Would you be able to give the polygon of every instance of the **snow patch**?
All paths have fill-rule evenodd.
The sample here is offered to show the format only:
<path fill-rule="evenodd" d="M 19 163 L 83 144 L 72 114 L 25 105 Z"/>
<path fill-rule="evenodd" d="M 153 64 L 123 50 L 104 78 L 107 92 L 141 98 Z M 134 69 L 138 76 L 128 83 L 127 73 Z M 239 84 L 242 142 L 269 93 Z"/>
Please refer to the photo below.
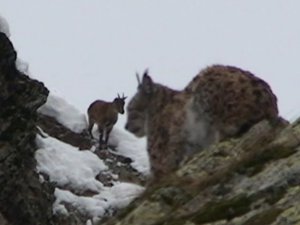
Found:
<path fill-rule="evenodd" d="M 37 161 L 37 172 L 48 175 L 51 182 L 56 182 L 60 188 L 56 188 L 54 193 L 56 198 L 53 207 L 53 212 L 56 214 L 68 215 L 68 211 L 65 205 L 70 205 L 84 215 L 93 219 L 90 221 L 96 221 L 105 215 L 109 215 L 114 210 L 127 206 L 130 202 L 144 191 L 144 188 L 138 185 L 124 182 L 115 182 L 112 187 L 106 187 L 99 181 L 95 178 L 100 172 L 108 169 L 104 162 L 93 153 L 87 150 L 81 151 L 74 147 L 49 136 L 45 138 L 37 135 L 36 140 L 37 146 L 40 148 L 35 152 L 35 157 Z M 100 193 L 92 196 L 80 196 L 71 192 L 72 191 L 60 189 L 65 188 L 76 191 L 76 193 L 81 193 L 86 190 L 90 190 L 96 193 Z"/>
<path fill-rule="evenodd" d="M 6 19 L 0 15 L 0 32 L 1 32 L 5 33 L 7 37 L 10 37 L 11 33 L 10 35 L 10 30 L 9 25 Z"/>
<path fill-rule="evenodd" d="M 119 183 L 115 183 L 112 187 L 108 188 L 104 188 L 104 189 L 100 194 L 95 196 L 95 198 L 100 199 L 105 199 L 111 207 L 116 208 L 122 208 L 126 206 L 144 191 L 144 187 L 135 184 L 122 182 L 117 182 Z"/>
<path fill-rule="evenodd" d="M 131 164 L 132 167 L 142 174 L 146 175 L 150 175 L 150 164 L 148 154 L 146 148 L 146 138 L 137 138 L 132 134 L 123 129 L 117 128 L 119 127 L 114 126 L 112 131 L 109 137 L 109 141 L 108 142 L 109 146 L 114 146 L 115 150 L 112 150 L 114 154 L 117 154 L 126 157 L 131 158 L 133 162 Z M 99 134 L 96 123 L 92 130 L 93 137 L 98 141 Z M 95 147 L 92 147 L 91 151 L 95 152 Z"/>
<path fill-rule="evenodd" d="M 95 217 L 102 216 L 105 214 L 105 208 L 108 208 L 109 206 L 105 199 L 96 199 L 92 197 L 90 197 L 78 196 L 67 190 L 63 190 L 58 188 L 56 188 L 54 193 L 56 198 L 53 209 L 54 213 L 61 213 L 63 208 L 62 207 L 62 203 L 66 203 L 71 205 L 84 215 L 86 215 L 91 218 Z"/>
<path fill-rule="evenodd" d="M 130 158 L 134 161 L 131 164 L 133 168 L 134 168 L 141 173 L 145 175 L 151 174 L 150 173 L 150 166 L 148 154 L 146 148 L 146 138 L 138 138 L 133 135 L 130 133 L 124 130 L 118 129 L 116 126 L 112 131 L 110 137 L 109 144 L 114 145 L 112 146 L 117 146 L 116 150 L 118 151 L 114 152 L 115 153 Z"/>
<path fill-rule="evenodd" d="M 144 191 L 143 187 L 134 184 L 126 183 L 117 183 L 112 187 L 105 187 L 101 193 L 97 195 L 90 197 L 79 196 L 74 194 L 67 190 L 63 190 L 58 188 L 55 189 L 55 194 L 56 200 L 53 209 L 54 213 L 65 213 L 65 207 L 61 204 L 65 203 L 70 204 L 83 214 L 94 220 L 102 217 L 107 214 L 109 214 L 111 209 L 116 209 L 124 207 L 128 205 L 132 200 L 138 196 Z"/>
<path fill-rule="evenodd" d="M 95 192 L 99 192 L 103 187 L 102 183 L 98 181 L 95 177 L 102 171 L 108 169 L 104 162 L 100 159 L 94 154 L 90 151 L 86 150 L 84 151 L 80 151 L 76 148 L 68 144 L 66 144 L 52 137 L 43 138 L 37 135 L 36 142 L 39 148 L 35 153 L 35 157 L 37 161 L 37 168 L 38 172 L 48 174 L 51 182 L 56 182 L 60 187 L 67 186 L 80 191 L 90 190 Z"/>
<path fill-rule="evenodd" d="M 45 115 L 52 117 L 53 117 L 60 123 L 71 130 L 76 133 L 80 133 L 85 129 L 87 128 L 87 121 L 85 115 L 78 110 L 73 106 L 68 103 L 63 99 L 57 96 L 50 94 L 48 97 L 47 102 L 42 106 L 38 109 L 38 112 Z"/>
<path fill-rule="evenodd" d="M 17 58 L 16 62 L 16 66 L 18 70 L 28 75 L 29 73 L 29 64 L 23 60 L 19 58 Z M 0 15 L 0 32 L 1 32 L 5 33 L 8 38 L 11 36 L 9 25 L 6 19 Z"/>
<path fill-rule="evenodd" d="M 29 70 L 29 64 L 23 60 L 19 58 L 17 58 L 16 62 L 16 66 L 19 71 L 27 75 L 31 74 L 30 73 Z"/>

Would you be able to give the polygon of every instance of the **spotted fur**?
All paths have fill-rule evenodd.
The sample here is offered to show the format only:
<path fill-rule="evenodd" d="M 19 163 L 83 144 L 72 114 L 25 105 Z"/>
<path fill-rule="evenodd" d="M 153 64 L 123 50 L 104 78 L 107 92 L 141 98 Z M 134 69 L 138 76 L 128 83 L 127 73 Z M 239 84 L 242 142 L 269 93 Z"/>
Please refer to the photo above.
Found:
<path fill-rule="evenodd" d="M 194 112 L 199 115 L 205 111 L 211 122 L 217 129 L 220 133 L 220 137 L 221 139 L 241 134 L 248 130 L 254 124 L 264 119 L 272 121 L 276 120 L 278 116 L 277 99 L 270 87 L 266 82 L 249 72 L 233 66 L 214 65 L 207 68 L 200 72 L 188 85 L 184 90 L 193 96 L 192 103 Z"/>
<path fill-rule="evenodd" d="M 146 72 L 138 87 L 138 91 L 128 104 L 126 129 L 138 136 L 147 136 L 147 148 L 149 155 L 152 173 L 157 178 L 163 176 L 178 167 L 187 158 L 210 145 L 228 137 L 232 137 L 243 133 L 253 125 L 263 119 L 274 120 L 278 118 L 277 100 L 268 84 L 251 73 L 235 67 L 218 65 L 214 65 L 203 70 L 191 81 L 183 91 L 179 91 L 171 89 L 163 85 L 153 82 L 151 78 Z"/>

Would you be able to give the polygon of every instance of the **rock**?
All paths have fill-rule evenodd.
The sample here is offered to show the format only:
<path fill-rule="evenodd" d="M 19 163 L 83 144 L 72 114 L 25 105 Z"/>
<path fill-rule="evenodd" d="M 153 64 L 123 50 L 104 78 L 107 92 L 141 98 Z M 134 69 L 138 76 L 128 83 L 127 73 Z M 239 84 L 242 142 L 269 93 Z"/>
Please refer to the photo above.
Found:
<path fill-rule="evenodd" d="M 41 129 L 49 135 L 58 139 L 73 146 L 77 147 L 82 150 L 83 149 L 90 149 L 93 145 L 92 141 L 87 132 L 83 132 L 79 134 L 72 131 L 56 121 L 56 119 L 52 117 L 38 113 L 38 117 L 37 124 Z"/>
<path fill-rule="evenodd" d="M 39 224 L 55 224 L 52 214 L 53 192 L 51 185 L 44 183 L 40 183 L 38 174 L 34 171 L 36 163 L 34 159 L 36 130 L 36 110 L 47 100 L 48 91 L 41 82 L 32 79 L 16 70 L 17 71 L 10 71 L 9 76 L 2 71 L 0 74 L 0 172 L 0 184 L 1 188 L 0 197 L 0 211 L 9 224 L 28 224 L 32 225 Z"/>
<path fill-rule="evenodd" d="M 0 224 L 3 225 L 10 225 L 5 219 L 1 213 L 0 214 Z"/>
<path fill-rule="evenodd" d="M 279 225 L 298 224 L 300 220 L 300 209 L 299 205 L 300 199 L 300 163 L 300 126 L 299 121 L 287 126 L 285 125 L 275 128 L 266 121 L 262 121 L 241 137 L 236 139 L 231 139 L 213 146 L 196 155 L 167 179 L 149 187 L 143 195 L 120 213 L 117 217 L 106 222 L 105 225 L 155 225 L 192 225 L 196 224 L 225 225 L 243 224 L 248 225 L 259 225 L 274 224 Z"/>

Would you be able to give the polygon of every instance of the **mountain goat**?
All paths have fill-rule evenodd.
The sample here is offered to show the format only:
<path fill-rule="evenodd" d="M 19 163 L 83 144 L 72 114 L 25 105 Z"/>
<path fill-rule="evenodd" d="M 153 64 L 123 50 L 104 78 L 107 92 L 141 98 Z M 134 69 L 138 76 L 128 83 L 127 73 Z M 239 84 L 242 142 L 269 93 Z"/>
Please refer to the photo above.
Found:
<path fill-rule="evenodd" d="M 108 102 L 101 100 L 97 100 L 92 103 L 89 107 L 87 113 L 88 111 L 88 131 L 91 137 L 93 138 L 92 131 L 92 129 L 95 123 L 97 124 L 99 133 L 100 133 L 99 142 L 99 147 L 100 149 L 105 148 L 107 148 L 108 141 L 109 137 L 109 135 L 115 123 L 117 122 L 118 118 L 118 113 L 123 114 L 124 114 L 124 106 L 126 97 L 123 95 L 121 98 L 118 93 L 117 99 L 116 97 L 112 102 Z"/>

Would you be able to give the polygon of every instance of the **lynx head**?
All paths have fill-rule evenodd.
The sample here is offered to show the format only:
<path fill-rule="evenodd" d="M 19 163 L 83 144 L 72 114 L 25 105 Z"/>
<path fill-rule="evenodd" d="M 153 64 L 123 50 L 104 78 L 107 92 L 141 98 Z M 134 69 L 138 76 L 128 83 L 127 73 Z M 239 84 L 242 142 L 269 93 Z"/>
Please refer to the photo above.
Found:
<path fill-rule="evenodd" d="M 148 71 L 146 70 L 143 75 L 142 80 L 140 80 L 140 78 L 138 74 L 136 74 L 138 83 L 138 88 L 137 92 L 133 97 L 128 104 L 127 109 L 127 122 L 125 126 L 126 129 L 132 133 L 139 137 L 142 137 L 146 135 L 146 128 L 145 130 L 147 119 L 147 110 L 151 99 L 155 93 L 156 87 L 155 83 L 153 82 L 151 78 L 148 74 Z"/>

